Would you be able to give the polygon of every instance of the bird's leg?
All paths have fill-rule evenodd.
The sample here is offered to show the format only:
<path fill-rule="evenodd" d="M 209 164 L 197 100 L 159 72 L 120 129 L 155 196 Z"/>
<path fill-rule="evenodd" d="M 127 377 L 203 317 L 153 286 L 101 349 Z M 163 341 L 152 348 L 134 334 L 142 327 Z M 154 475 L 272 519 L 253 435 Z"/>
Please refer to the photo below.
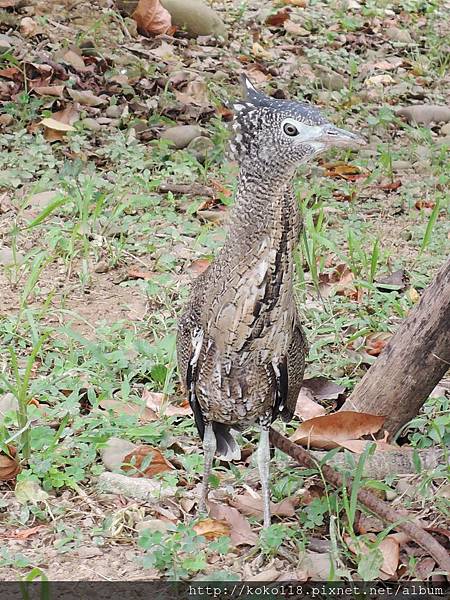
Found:
<path fill-rule="evenodd" d="M 216 449 L 216 438 L 214 433 L 212 424 L 208 423 L 205 426 L 203 442 L 204 458 L 204 468 L 203 479 L 199 504 L 198 507 L 198 512 L 202 513 L 206 512 L 206 502 L 208 494 L 209 478 L 212 468 L 213 461 Z"/>
<path fill-rule="evenodd" d="M 263 504 L 263 512 L 264 520 L 263 525 L 265 529 L 271 526 L 270 504 L 269 477 L 270 452 L 269 433 L 269 428 L 266 424 L 261 424 L 261 430 L 257 456 L 259 470 L 261 481 L 262 496 Z"/>

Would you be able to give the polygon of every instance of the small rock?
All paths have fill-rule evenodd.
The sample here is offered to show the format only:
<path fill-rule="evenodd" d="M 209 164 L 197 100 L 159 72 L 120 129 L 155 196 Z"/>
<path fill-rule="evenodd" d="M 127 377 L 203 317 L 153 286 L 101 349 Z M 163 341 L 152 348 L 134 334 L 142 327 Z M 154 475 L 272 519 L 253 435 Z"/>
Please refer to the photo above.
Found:
<path fill-rule="evenodd" d="M 214 149 L 214 145 L 213 141 L 208 138 L 204 136 L 198 136 L 191 141 L 187 147 L 188 150 L 194 155 L 198 162 L 203 163 L 208 155 Z"/>
<path fill-rule="evenodd" d="M 9 126 L 14 122 L 14 118 L 12 115 L 8 114 L 2 114 L 4 115 L 0 115 L 0 128 Z"/>
<path fill-rule="evenodd" d="M 410 43 L 413 41 L 410 33 L 406 30 L 395 27 L 390 27 L 385 30 L 385 35 L 389 40 L 404 43 Z"/>
<path fill-rule="evenodd" d="M 446 123 L 446 124 L 442 126 L 440 130 L 440 134 L 444 136 L 449 136 L 450 134 L 450 123 Z"/>
<path fill-rule="evenodd" d="M 106 104 L 106 99 L 95 95 L 89 90 L 82 90 L 82 91 L 69 88 L 66 90 L 73 100 L 83 106 L 95 107 L 102 106 Z"/>
<path fill-rule="evenodd" d="M 392 167 L 394 171 L 401 171 L 409 169 L 411 167 L 411 163 L 407 161 L 403 160 L 396 160 L 392 161 Z"/>
<path fill-rule="evenodd" d="M 24 257 L 19 252 L 13 253 L 12 249 L 5 247 L 0 247 L 0 266 L 8 266 L 19 265 L 23 263 Z"/>
<path fill-rule="evenodd" d="M 56 190 L 50 190 L 41 192 L 31 195 L 28 199 L 27 207 L 31 207 L 35 209 L 41 210 L 48 206 L 51 202 L 55 201 L 57 198 L 62 196 L 61 192 Z"/>
<path fill-rule="evenodd" d="M 419 104 L 405 107 L 401 107 L 396 110 L 396 114 L 404 117 L 409 122 L 427 126 L 431 123 L 448 122 L 450 121 L 450 107 L 448 106 L 428 104 Z"/>
<path fill-rule="evenodd" d="M 83 128 L 84 128 L 91 131 L 98 131 L 102 128 L 101 126 L 96 119 L 87 117 L 80 122 Z"/>
<path fill-rule="evenodd" d="M 195 37 L 213 35 L 222 37 L 227 40 L 228 35 L 225 25 L 218 13 L 201 0 L 161 0 L 161 3 L 171 15 L 172 24 L 179 28 L 184 30 L 189 34 Z"/>
<path fill-rule="evenodd" d="M 9 50 L 13 47 L 16 42 L 17 44 L 17 39 L 10 36 L 4 34 L 0 34 L 0 52 L 4 52 Z"/>
<path fill-rule="evenodd" d="M 165 139 L 171 141 L 176 148 L 179 149 L 185 148 L 194 138 L 201 136 L 203 131 L 199 126 L 193 125 L 182 125 L 169 128 L 164 131 L 160 134 L 160 139 Z"/>
<path fill-rule="evenodd" d="M 40 33 L 41 33 L 40 27 L 38 25 L 31 17 L 23 17 L 20 22 L 20 30 L 21 34 L 25 37 L 33 37 Z"/>
<path fill-rule="evenodd" d="M 134 478 L 106 471 L 99 476 L 97 481 L 97 485 L 100 491 L 103 492 L 118 494 L 131 498 L 148 502 L 160 502 L 162 499 L 174 496 L 177 490 L 176 486 L 168 486 L 159 481 L 153 479 L 139 478 Z"/>
<path fill-rule="evenodd" d="M 102 461 L 105 467 L 110 470 L 113 471 L 120 468 L 123 463 L 123 458 L 134 450 L 137 446 L 128 440 L 112 437 L 107 442 L 101 452 Z"/>
<path fill-rule="evenodd" d="M 141 532 L 146 529 L 148 529 L 153 532 L 158 531 L 164 533 L 169 529 L 170 523 L 159 519 L 147 519 L 149 520 L 144 520 L 140 522 L 136 523 L 135 528 L 137 532 Z"/>
<path fill-rule="evenodd" d="M 82 546 L 77 549 L 76 554 L 77 554 L 79 558 L 86 559 L 95 557 L 103 555 L 103 552 L 98 548 L 94 546 Z"/>
<path fill-rule="evenodd" d="M 331 91 L 338 91 L 346 87 L 347 83 L 345 78 L 340 74 L 330 70 L 319 67 L 316 69 L 319 80 L 324 88 Z"/>
<path fill-rule="evenodd" d="M 96 273 L 105 273 L 109 271 L 109 266 L 107 262 L 105 261 L 99 261 L 95 267 L 94 270 Z"/>
<path fill-rule="evenodd" d="M 113 119 L 117 119 L 121 117 L 123 111 L 123 107 L 118 105 L 112 105 L 107 108 L 105 112 L 106 116 Z"/>

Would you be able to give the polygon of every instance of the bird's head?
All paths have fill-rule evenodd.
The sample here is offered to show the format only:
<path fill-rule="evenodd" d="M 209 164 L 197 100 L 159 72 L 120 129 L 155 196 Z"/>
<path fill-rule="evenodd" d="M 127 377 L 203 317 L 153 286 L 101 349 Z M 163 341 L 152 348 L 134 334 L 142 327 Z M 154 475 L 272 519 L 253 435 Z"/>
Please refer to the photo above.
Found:
<path fill-rule="evenodd" d="M 242 76 L 245 99 L 232 104 L 235 114 L 233 124 L 234 136 L 230 143 L 231 150 L 238 162 L 270 169 L 284 164 L 288 169 L 307 161 L 331 147 L 352 147 L 366 144 L 365 140 L 359 135 L 339 128 L 330 123 L 314 106 L 303 102 L 276 99 L 263 94 L 256 89 L 247 77 Z"/>

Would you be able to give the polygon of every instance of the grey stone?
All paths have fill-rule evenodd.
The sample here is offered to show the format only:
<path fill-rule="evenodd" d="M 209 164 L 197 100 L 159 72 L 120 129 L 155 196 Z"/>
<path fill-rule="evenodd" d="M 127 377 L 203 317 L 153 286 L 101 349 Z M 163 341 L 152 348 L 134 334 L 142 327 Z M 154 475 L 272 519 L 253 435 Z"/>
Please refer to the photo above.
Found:
<path fill-rule="evenodd" d="M 11 248 L 5 247 L 0 247 L 0 266 L 8 266 L 19 265 L 23 263 L 24 259 L 23 255 L 16 251 L 15 256 Z"/>
<path fill-rule="evenodd" d="M 208 138 L 204 136 L 198 136 L 192 140 L 189 144 L 187 148 L 195 157 L 202 164 L 206 158 L 208 154 L 210 154 L 214 147 L 213 141 Z"/>
<path fill-rule="evenodd" d="M 0 51 L 4 52 L 9 50 L 17 43 L 17 39 L 10 36 L 4 34 L 0 34 Z"/>
<path fill-rule="evenodd" d="M 410 33 L 406 30 L 395 27 L 390 27 L 385 31 L 385 35 L 389 40 L 404 43 L 410 43 L 413 41 Z"/>
<path fill-rule="evenodd" d="M 227 30 L 223 21 L 217 12 L 201 0 L 161 0 L 161 4 L 167 9 L 171 16 L 172 24 L 184 30 L 189 34 L 193 36 L 207 36 L 212 35 L 227 38 Z"/>
<path fill-rule="evenodd" d="M 101 126 L 96 119 L 87 117 L 89 118 L 82 119 L 81 123 L 82 127 L 91 131 L 99 131 L 101 128 Z"/>
<path fill-rule="evenodd" d="M 169 128 L 164 131 L 160 134 L 160 139 L 165 139 L 171 141 L 176 148 L 179 149 L 186 148 L 193 139 L 202 135 L 202 130 L 199 126 L 193 125 L 182 125 Z"/>
<path fill-rule="evenodd" d="M 113 106 L 109 106 L 106 110 L 105 113 L 107 117 L 115 119 L 120 118 L 123 112 L 123 107 L 118 105 L 111 105 Z"/>

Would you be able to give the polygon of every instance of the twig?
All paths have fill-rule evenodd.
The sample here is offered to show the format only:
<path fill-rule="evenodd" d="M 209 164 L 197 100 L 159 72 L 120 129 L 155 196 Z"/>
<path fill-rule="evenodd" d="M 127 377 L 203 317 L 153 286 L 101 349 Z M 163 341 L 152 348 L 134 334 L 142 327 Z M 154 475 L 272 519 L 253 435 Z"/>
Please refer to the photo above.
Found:
<path fill-rule="evenodd" d="M 411 517 L 406 511 L 394 510 L 390 505 L 378 498 L 372 493 L 361 488 L 357 495 L 359 501 L 382 520 L 388 523 L 393 523 L 397 529 L 404 531 L 407 535 L 430 554 L 436 561 L 441 569 L 450 573 L 450 557 L 444 547 L 427 532 L 415 523 L 404 520 Z M 317 468 L 317 464 L 308 451 L 295 444 L 278 432 L 271 428 L 270 433 L 271 442 L 278 448 L 293 458 L 301 465 L 308 468 Z M 321 465 L 321 471 L 325 480 L 338 489 L 346 488 L 350 492 L 353 483 L 351 478 L 344 479 L 339 473 L 327 465 Z"/>
<path fill-rule="evenodd" d="M 165 183 L 161 183 L 158 187 L 158 191 L 161 193 L 166 193 L 170 192 L 176 194 L 192 194 L 202 196 L 215 197 L 215 193 L 213 189 L 203 185 L 195 183 L 189 184 L 178 184 L 167 182 Z"/>

